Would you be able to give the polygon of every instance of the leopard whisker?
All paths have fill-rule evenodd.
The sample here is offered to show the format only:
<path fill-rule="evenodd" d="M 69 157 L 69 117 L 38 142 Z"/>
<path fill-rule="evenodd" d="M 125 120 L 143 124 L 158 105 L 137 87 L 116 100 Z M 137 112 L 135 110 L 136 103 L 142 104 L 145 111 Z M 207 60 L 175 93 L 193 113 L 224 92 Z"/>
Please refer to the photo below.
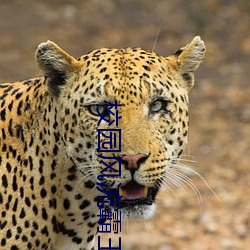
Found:
<path fill-rule="evenodd" d="M 154 42 L 152 49 L 152 52 L 154 52 L 156 46 L 159 36 L 162 25 L 162 23 L 161 23 L 157 31 L 157 32 Z"/>
<path fill-rule="evenodd" d="M 185 171 L 189 171 L 200 179 L 212 193 L 219 201 L 220 199 L 215 192 L 208 183 L 205 178 L 205 177 L 200 174 L 196 171 L 190 167 L 182 164 L 180 163 L 176 164 L 178 163 L 173 163 L 173 167 L 177 169 L 182 170 L 184 169 Z"/>
<path fill-rule="evenodd" d="M 201 210 L 203 207 L 203 200 L 201 194 L 199 190 L 195 185 L 193 182 L 193 180 L 184 174 L 176 170 L 172 169 L 171 168 L 172 173 L 175 178 L 177 178 L 177 180 L 186 184 L 193 190 L 197 198 L 200 208 Z M 186 188 L 185 190 L 187 190 Z"/>
<path fill-rule="evenodd" d="M 168 187 L 170 183 L 175 189 L 178 188 L 184 191 L 184 193 L 188 195 L 188 189 L 185 184 L 189 184 L 186 182 L 175 173 L 173 173 L 169 171 L 165 172 L 163 179 L 164 178 L 168 180 Z M 175 193 L 173 189 L 172 189 L 173 191 L 171 192 L 175 194 L 174 195 L 178 200 L 179 198 Z"/>
<path fill-rule="evenodd" d="M 168 190 L 174 195 L 175 199 L 179 200 L 177 199 L 179 199 L 176 193 L 172 187 L 171 188 L 171 184 L 175 189 L 177 187 L 171 182 L 172 180 L 169 176 L 164 174 L 162 177 L 162 184 L 163 184 L 162 188 L 166 188 Z"/>
<path fill-rule="evenodd" d="M 170 159 L 174 162 L 190 162 L 194 163 L 197 161 L 193 160 L 197 158 L 191 155 L 182 155 L 179 157 L 180 156 L 174 157 L 173 157 Z"/>
<path fill-rule="evenodd" d="M 84 181 L 88 178 L 92 176 L 94 180 L 94 178 L 98 175 L 96 174 L 97 172 L 96 167 L 94 168 L 92 167 L 96 165 L 86 165 L 84 166 L 79 166 L 77 169 L 78 173 L 77 173 L 80 177 L 76 184 L 76 186 L 81 185 L 83 185 Z M 83 171 L 82 169 L 86 170 L 87 169 L 89 170 L 86 171 Z M 94 185 L 93 189 L 95 187 Z M 89 168 L 91 169 L 89 169 L 87 168 Z"/>

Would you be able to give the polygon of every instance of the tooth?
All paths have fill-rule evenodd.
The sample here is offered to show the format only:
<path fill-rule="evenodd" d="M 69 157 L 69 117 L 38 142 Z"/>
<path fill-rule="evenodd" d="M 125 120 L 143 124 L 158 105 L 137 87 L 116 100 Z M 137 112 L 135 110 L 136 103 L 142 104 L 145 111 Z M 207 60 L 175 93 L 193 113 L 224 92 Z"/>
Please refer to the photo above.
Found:
<path fill-rule="evenodd" d="M 144 197 L 147 197 L 148 191 L 148 187 L 144 187 Z"/>
<path fill-rule="evenodd" d="M 121 199 L 121 200 L 125 200 L 124 199 L 124 193 L 121 187 L 119 189 L 119 196 L 123 196 Z"/>

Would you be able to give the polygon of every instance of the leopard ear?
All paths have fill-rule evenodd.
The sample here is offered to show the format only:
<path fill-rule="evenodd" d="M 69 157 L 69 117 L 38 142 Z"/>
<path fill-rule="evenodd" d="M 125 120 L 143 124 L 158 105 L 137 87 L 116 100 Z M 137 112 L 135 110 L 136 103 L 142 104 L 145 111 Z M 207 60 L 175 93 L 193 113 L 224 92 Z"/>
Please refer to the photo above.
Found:
<path fill-rule="evenodd" d="M 58 97 L 62 88 L 66 85 L 67 81 L 73 74 L 77 74 L 79 71 L 79 62 L 75 58 L 71 56 L 54 43 L 50 41 L 46 41 L 48 42 L 41 43 L 38 47 L 36 51 L 36 59 L 39 66 L 43 72 L 46 79 L 46 82 L 49 92 L 53 95 Z"/>
<path fill-rule="evenodd" d="M 174 63 L 170 63 L 181 75 L 184 81 L 183 86 L 183 87 L 189 91 L 190 91 L 194 84 L 194 76 L 193 72 L 198 68 L 203 59 L 205 55 L 205 45 L 204 43 L 199 36 L 197 36 L 190 42 L 192 43 L 188 44 L 184 47 L 179 49 L 175 54 L 168 57 L 167 59 L 168 59 Z"/>

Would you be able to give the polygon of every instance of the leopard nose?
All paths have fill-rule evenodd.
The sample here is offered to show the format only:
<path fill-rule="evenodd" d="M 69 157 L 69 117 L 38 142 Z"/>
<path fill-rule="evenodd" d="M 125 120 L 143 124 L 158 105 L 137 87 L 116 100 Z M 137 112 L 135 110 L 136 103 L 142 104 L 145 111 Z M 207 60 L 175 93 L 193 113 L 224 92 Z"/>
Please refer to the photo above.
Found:
<path fill-rule="evenodd" d="M 126 168 L 131 170 L 133 169 L 135 170 L 139 168 L 141 163 L 143 163 L 148 157 L 148 155 L 144 154 L 138 154 L 134 155 L 122 155 L 121 159 L 124 164 Z"/>

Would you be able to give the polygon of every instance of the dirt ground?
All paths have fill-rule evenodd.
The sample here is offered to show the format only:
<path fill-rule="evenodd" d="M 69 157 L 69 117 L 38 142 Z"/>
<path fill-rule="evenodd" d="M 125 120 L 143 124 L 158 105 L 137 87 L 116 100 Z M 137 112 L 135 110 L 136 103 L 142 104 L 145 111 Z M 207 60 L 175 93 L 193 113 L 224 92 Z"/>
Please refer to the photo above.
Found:
<path fill-rule="evenodd" d="M 229 250 L 245 250 L 250 249 L 250 87 L 250 75 L 250 0 L 205 0 L 201 1 L 189 0 L 185 1 L 177 0 L 91 0 L 46 0 L 42 1 L 28 0 L 0 0 L 0 82 L 31 78 L 41 74 L 34 61 L 34 51 L 39 43 L 48 39 L 56 42 L 74 56 L 79 56 L 93 49 L 101 47 L 142 47 L 166 56 L 187 43 L 196 35 L 200 35 L 207 45 L 207 57 L 196 75 L 196 85 L 190 95 L 190 125 L 189 144 L 184 158 L 195 162 L 182 161 L 205 177 L 207 182 L 220 199 L 216 198 L 203 181 L 190 172 L 186 172 L 200 192 L 203 200 L 201 205 L 191 188 L 175 190 L 175 195 L 171 192 L 161 192 L 158 198 L 158 212 L 149 222 L 133 221 L 122 224 L 122 232 L 117 235 L 100 234 L 102 246 L 107 246 L 107 239 L 112 236 L 112 246 L 118 243 L 118 237 L 121 237 L 123 250 Z M 159 34 L 156 44 L 155 40 L 159 29 Z"/>

